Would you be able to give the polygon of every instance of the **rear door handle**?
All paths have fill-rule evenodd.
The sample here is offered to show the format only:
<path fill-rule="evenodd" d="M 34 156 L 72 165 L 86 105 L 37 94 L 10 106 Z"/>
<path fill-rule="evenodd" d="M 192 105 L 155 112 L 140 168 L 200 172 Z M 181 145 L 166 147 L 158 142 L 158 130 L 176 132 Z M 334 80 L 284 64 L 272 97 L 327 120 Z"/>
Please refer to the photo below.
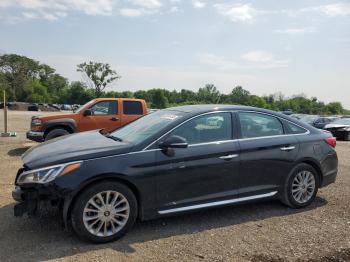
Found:
<path fill-rule="evenodd" d="M 227 155 L 219 157 L 219 159 L 226 160 L 230 160 L 234 158 L 238 157 L 238 154 L 229 154 L 231 155 Z"/>
<path fill-rule="evenodd" d="M 285 147 L 284 147 L 279 148 L 283 151 L 291 151 L 295 149 L 295 146 L 287 146 Z"/>
<path fill-rule="evenodd" d="M 110 118 L 110 120 L 114 121 L 118 121 L 119 119 L 115 117 L 111 117 L 113 118 Z"/>

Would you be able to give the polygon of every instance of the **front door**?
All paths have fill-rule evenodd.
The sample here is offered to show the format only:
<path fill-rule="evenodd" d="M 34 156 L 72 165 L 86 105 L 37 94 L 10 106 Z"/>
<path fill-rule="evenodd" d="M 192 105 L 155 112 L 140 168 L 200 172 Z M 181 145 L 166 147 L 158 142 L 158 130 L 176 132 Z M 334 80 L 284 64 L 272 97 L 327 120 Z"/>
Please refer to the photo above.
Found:
<path fill-rule="evenodd" d="M 98 129 L 103 129 L 109 132 L 119 127 L 121 124 L 120 116 L 118 112 L 118 101 L 114 100 L 109 100 L 111 101 L 105 100 L 107 101 L 100 101 L 91 106 L 90 108 L 92 115 L 86 116 L 82 116 L 80 121 L 79 126 L 80 131 L 84 131 Z"/>
<path fill-rule="evenodd" d="M 252 112 L 239 112 L 238 115 L 240 130 L 241 166 L 240 171 L 240 197 L 244 197 L 254 195 L 262 195 L 272 193 L 280 190 L 279 185 L 283 185 L 287 176 L 293 167 L 296 156 L 299 149 L 298 141 L 294 135 L 287 135 L 282 123 L 278 118 L 267 114 Z"/>
<path fill-rule="evenodd" d="M 159 168 L 157 178 L 157 198 L 161 209 L 159 213 L 163 214 L 185 210 L 200 208 L 201 204 L 210 206 L 210 203 L 236 197 L 238 192 L 238 185 L 237 180 L 239 176 L 239 146 L 238 141 L 234 139 L 236 134 L 233 131 L 232 122 L 232 115 L 229 111 L 202 115 L 186 122 L 170 133 L 167 137 L 174 135 L 185 137 L 189 145 L 188 148 L 176 149 L 169 149 L 173 152 L 157 151 L 156 156 Z"/>

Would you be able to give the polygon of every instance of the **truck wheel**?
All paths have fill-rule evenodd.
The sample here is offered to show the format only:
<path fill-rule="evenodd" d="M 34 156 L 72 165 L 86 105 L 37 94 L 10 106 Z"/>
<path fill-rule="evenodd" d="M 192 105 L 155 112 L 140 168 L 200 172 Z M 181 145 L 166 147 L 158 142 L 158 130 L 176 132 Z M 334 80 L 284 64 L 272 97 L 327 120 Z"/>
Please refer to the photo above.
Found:
<path fill-rule="evenodd" d="M 123 184 L 115 182 L 103 182 L 89 187 L 78 196 L 74 203 L 71 214 L 71 220 L 73 228 L 77 235 L 83 240 L 98 243 L 103 243 L 115 240 L 123 236 L 133 225 L 137 217 L 137 200 L 133 193 L 128 187 Z"/>
<path fill-rule="evenodd" d="M 311 166 L 307 164 L 301 163 L 296 166 L 292 171 L 288 177 L 286 182 L 284 186 L 283 194 L 281 200 L 283 203 L 293 208 L 300 208 L 305 207 L 311 204 L 314 200 L 318 190 L 319 182 L 319 178 L 317 173 L 315 169 Z"/>
<path fill-rule="evenodd" d="M 45 137 L 45 141 L 47 141 L 54 138 L 70 134 L 67 130 L 59 128 L 55 129 L 54 129 L 49 132 Z"/>

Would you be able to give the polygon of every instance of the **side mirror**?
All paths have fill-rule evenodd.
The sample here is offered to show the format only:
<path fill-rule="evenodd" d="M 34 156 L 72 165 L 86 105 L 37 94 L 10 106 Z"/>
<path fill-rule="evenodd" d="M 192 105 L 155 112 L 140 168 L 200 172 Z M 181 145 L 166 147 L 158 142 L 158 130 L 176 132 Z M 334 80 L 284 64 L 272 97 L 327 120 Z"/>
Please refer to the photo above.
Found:
<path fill-rule="evenodd" d="M 178 136 L 171 136 L 159 144 L 159 146 L 161 149 L 176 148 L 187 148 L 188 146 L 187 140 L 185 138 Z"/>
<path fill-rule="evenodd" d="M 92 111 L 90 109 L 86 109 L 83 114 L 85 116 L 91 116 L 92 115 Z"/>

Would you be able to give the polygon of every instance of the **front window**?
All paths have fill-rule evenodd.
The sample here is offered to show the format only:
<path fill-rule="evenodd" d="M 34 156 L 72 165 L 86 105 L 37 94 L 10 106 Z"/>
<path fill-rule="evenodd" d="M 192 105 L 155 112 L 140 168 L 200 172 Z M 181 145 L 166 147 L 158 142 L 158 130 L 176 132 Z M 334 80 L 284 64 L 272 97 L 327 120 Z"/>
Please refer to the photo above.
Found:
<path fill-rule="evenodd" d="M 97 103 L 90 108 L 92 115 L 115 115 L 119 112 L 117 112 L 118 106 L 117 101 L 103 101 Z"/>
<path fill-rule="evenodd" d="M 77 113 L 81 112 L 81 111 L 89 106 L 95 102 L 95 100 L 92 100 L 88 102 L 78 108 L 75 112 Z"/>
<path fill-rule="evenodd" d="M 189 145 L 190 144 L 206 143 L 210 142 L 230 140 L 232 139 L 232 122 L 230 113 L 214 113 L 197 117 L 185 123 L 173 131 L 170 135 L 174 135 L 182 137 L 186 139 Z"/>
<path fill-rule="evenodd" d="M 177 120 L 184 116 L 184 112 L 168 110 L 162 110 L 145 116 L 115 131 L 110 134 L 111 135 L 125 141 L 135 144 L 139 143 L 146 140 L 173 123 Z"/>

